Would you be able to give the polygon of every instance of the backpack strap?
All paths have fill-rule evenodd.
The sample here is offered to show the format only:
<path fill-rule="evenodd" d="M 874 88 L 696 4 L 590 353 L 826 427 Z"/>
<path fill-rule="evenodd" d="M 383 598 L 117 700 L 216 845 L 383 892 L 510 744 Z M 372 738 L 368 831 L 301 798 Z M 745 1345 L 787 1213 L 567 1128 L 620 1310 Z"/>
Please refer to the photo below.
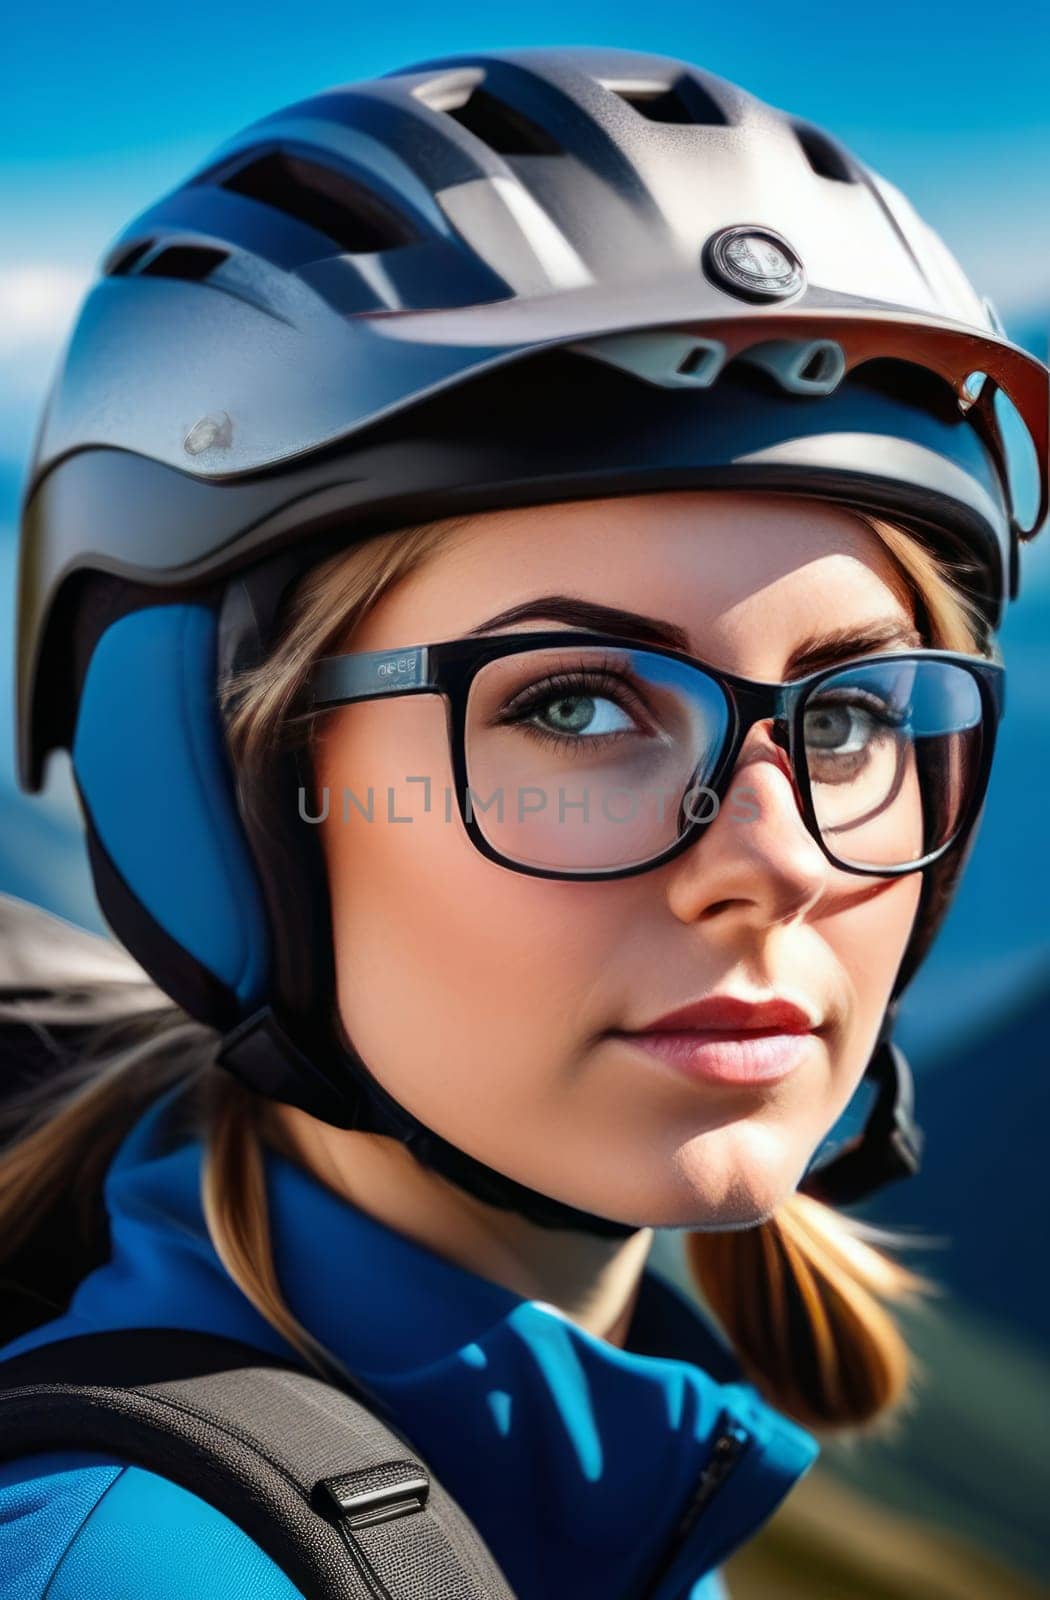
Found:
<path fill-rule="evenodd" d="M 428 1470 L 394 1425 L 376 1414 L 376 1397 L 356 1396 L 261 1350 L 225 1337 L 182 1329 L 147 1328 L 109 1331 L 53 1342 L 0 1363 L 0 1460 L 58 1448 L 103 1449 L 174 1481 L 205 1499 L 242 1528 L 281 1568 L 309 1600 L 515 1600 L 505 1579 L 472 1522 Z"/>

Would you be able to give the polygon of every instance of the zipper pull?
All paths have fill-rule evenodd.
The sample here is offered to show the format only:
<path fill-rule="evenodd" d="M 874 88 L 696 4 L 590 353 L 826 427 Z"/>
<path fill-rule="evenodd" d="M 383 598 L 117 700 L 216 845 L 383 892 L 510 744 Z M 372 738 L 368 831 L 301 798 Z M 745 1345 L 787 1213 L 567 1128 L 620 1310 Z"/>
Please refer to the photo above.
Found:
<path fill-rule="evenodd" d="M 658 1587 L 674 1562 L 699 1516 L 709 1505 L 732 1472 L 750 1441 L 750 1435 L 744 1427 L 726 1414 L 723 1418 L 709 1459 L 699 1477 L 639 1600 L 654 1600 Z"/>

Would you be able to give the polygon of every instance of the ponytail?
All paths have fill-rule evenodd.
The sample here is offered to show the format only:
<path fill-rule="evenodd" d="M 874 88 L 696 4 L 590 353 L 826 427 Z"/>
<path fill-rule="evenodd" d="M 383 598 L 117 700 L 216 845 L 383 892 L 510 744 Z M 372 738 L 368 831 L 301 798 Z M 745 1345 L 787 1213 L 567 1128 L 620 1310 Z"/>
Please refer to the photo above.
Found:
<path fill-rule="evenodd" d="M 246 1298 L 320 1377 L 337 1382 L 350 1378 L 346 1368 L 297 1321 L 283 1298 L 274 1269 L 265 1183 L 263 1135 L 273 1107 L 215 1062 L 218 1035 L 143 981 L 140 1011 L 93 1029 L 78 1053 L 56 1061 L 50 1037 L 51 1065 L 5 1096 L 0 1106 L 0 1292 L 4 1297 L 5 1340 L 63 1313 L 80 1278 L 108 1258 L 110 1243 L 103 1201 L 104 1175 L 122 1139 L 156 1099 L 180 1085 L 171 1113 L 170 1136 L 202 1139 L 200 1198 L 208 1235 L 223 1266 Z M 25 1023 L 25 1007 L 0 1001 L 0 1028 Z M 85 983 L 77 992 L 82 1004 L 98 1002 L 100 989 Z M 56 1010 L 64 1003 L 62 994 L 51 997 Z"/>
<path fill-rule="evenodd" d="M 916 1364 L 888 1304 L 905 1303 L 936 1291 L 936 1286 L 875 1246 L 902 1242 L 803 1194 L 796 1194 L 759 1227 L 730 1232 L 689 1232 L 684 1243 L 690 1275 L 730 1340 L 746 1374 L 776 1407 L 808 1426 L 855 1427 L 896 1411 L 909 1397 Z"/>

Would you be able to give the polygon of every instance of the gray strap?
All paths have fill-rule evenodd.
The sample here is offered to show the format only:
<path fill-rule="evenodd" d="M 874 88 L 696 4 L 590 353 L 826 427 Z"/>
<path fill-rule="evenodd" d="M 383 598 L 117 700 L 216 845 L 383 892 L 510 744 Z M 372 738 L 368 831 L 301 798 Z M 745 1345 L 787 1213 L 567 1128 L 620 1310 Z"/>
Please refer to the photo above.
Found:
<path fill-rule="evenodd" d="M 474 1526 L 389 1420 L 380 1418 L 375 1396 L 357 1397 L 256 1349 L 227 1338 L 180 1329 L 132 1329 L 60 1340 L 0 1363 L 0 1460 L 62 1447 L 105 1450 L 166 1477 L 203 1497 L 237 1524 L 275 1560 L 308 1600 L 515 1600 L 505 1579 Z"/>

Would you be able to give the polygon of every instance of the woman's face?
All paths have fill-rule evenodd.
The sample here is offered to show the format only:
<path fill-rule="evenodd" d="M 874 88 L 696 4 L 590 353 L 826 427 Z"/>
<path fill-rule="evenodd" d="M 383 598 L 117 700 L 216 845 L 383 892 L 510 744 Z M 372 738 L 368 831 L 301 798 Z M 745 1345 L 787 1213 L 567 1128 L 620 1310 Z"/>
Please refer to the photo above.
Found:
<path fill-rule="evenodd" d="M 575 1206 L 639 1226 L 735 1227 L 760 1222 L 793 1192 L 814 1150 L 848 1102 L 867 1064 L 916 913 L 922 877 L 865 878 L 835 869 L 801 822 L 784 755 L 764 722 L 751 728 L 731 782 L 751 791 L 746 808 L 725 803 L 684 852 L 655 869 L 616 881 L 562 881 L 526 876 L 484 857 L 468 840 L 455 803 L 443 700 L 427 694 L 359 703 L 335 710 L 322 723 L 316 752 L 318 784 L 329 789 L 330 809 L 321 831 L 330 878 L 339 1006 L 348 1035 L 379 1081 L 420 1119 L 456 1145 L 508 1176 Z M 811 669 L 790 669 L 791 657 L 828 630 L 913 619 L 904 583 L 877 537 L 851 513 L 832 505 L 769 495 L 681 491 L 539 506 L 479 515 L 379 601 L 353 634 L 354 651 L 386 650 L 461 636 L 511 607 L 553 593 L 647 614 L 683 629 L 689 653 L 738 675 L 778 681 Z M 794 999 L 821 1022 L 786 1077 L 744 1084 L 697 1080 L 620 1035 L 714 993 Z M 539 616 L 495 631 L 534 631 L 563 625 Z M 371 821 L 362 813 L 370 785 L 377 801 Z"/>

